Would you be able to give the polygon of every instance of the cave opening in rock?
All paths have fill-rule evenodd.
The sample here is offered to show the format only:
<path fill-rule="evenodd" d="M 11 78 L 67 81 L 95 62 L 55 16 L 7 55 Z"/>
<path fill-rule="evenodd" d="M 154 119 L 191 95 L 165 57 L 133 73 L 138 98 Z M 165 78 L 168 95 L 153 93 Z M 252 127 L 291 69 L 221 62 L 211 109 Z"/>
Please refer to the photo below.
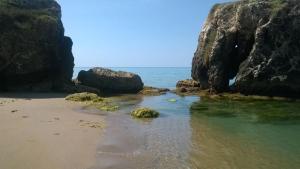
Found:
<path fill-rule="evenodd" d="M 231 89 L 232 88 L 234 87 L 237 74 L 238 74 L 241 63 L 247 59 L 251 52 L 255 41 L 255 37 L 254 34 L 248 35 L 250 34 L 242 34 L 238 32 L 237 32 L 235 36 L 235 38 L 232 44 L 232 47 L 229 54 L 230 61 L 229 62 L 227 78 L 228 78 L 228 85 Z"/>

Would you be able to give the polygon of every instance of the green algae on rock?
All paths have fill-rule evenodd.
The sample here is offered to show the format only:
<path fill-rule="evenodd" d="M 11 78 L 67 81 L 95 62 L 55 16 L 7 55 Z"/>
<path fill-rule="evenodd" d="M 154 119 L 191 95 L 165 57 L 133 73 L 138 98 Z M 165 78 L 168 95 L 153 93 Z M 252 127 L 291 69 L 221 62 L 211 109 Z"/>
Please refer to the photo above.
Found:
<path fill-rule="evenodd" d="M 105 111 L 111 112 L 119 110 L 119 106 L 118 106 L 114 104 L 108 99 L 103 98 L 98 96 L 97 94 L 84 92 L 85 93 L 78 93 L 72 94 L 66 97 L 65 99 L 69 101 L 82 102 L 86 103 L 90 106 L 92 106 L 100 110 Z"/>
<path fill-rule="evenodd" d="M 98 109 L 104 111 L 112 112 L 116 111 L 120 109 L 120 107 L 111 103 L 107 102 L 104 102 L 100 104 L 99 103 L 97 104 L 93 104 L 93 106 L 94 106 Z"/>
<path fill-rule="evenodd" d="M 131 114 L 133 117 L 140 118 L 157 118 L 160 114 L 160 113 L 156 111 L 149 108 L 139 108 L 131 112 Z"/>
<path fill-rule="evenodd" d="M 177 99 L 168 99 L 168 102 L 177 102 Z"/>
<path fill-rule="evenodd" d="M 98 94 L 83 92 L 85 93 L 77 93 L 69 95 L 65 98 L 65 99 L 69 101 L 82 102 L 102 102 L 105 100 L 97 95 Z"/>

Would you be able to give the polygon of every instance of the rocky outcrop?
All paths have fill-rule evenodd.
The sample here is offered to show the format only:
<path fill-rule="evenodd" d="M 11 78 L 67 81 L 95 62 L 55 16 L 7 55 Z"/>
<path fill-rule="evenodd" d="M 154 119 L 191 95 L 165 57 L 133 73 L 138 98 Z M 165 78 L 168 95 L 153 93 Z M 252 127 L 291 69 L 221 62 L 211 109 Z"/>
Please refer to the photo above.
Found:
<path fill-rule="evenodd" d="M 64 29 L 61 20 L 61 9 L 58 3 L 54 0 L 0 0 L 0 80 L 0 89 L 3 90 L 47 91 L 56 89 L 59 90 L 66 84 L 70 83 L 73 74 L 74 60 L 71 50 L 72 50 L 72 40 L 68 37 L 64 37 Z"/>
<path fill-rule="evenodd" d="M 204 89 L 208 87 L 206 86 L 201 86 L 201 84 L 200 83 L 196 81 L 191 79 L 186 79 L 188 80 L 182 80 L 177 82 L 176 86 L 176 90 L 177 92 L 186 93 L 198 92 L 199 91 L 202 89 Z"/>
<path fill-rule="evenodd" d="M 143 90 L 142 90 L 138 93 L 145 96 L 158 96 L 163 95 L 168 93 L 166 92 L 170 92 L 170 89 L 164 88 L 159 88 L 147 86 L 144 86 Z"/>
<path fill-rule="evenodd" d="M 220 4 L 215 5 L 211 11 L 204 26 L 199 39 L 199 44 L 193 60 L 192 73 L 192 78 L 209 87 L 212 91 L 221 92 L 228 90 L 230 80 L 236 77 L 235 86 L 235 90 L 247 94 L 251 94 L 300 97 L 300 36 L 298 36 L 300 29 L 300 4 L 298 0 L 245 0 L 236 2 Z"/>
<path fill-rule="evenodd" d="M 101 68 L 94 68 L 87 71 L 81 71 L 78 75 L 78 82 L 79 80 L 82 85 L 93 87 L 98 89 L 102 92 L 107 93 L 137 93 L 143 89 L 143 83 L 141 79 L 138 75 L 132 73 L 119 71 L 113 71 L 109 69 Z"/>

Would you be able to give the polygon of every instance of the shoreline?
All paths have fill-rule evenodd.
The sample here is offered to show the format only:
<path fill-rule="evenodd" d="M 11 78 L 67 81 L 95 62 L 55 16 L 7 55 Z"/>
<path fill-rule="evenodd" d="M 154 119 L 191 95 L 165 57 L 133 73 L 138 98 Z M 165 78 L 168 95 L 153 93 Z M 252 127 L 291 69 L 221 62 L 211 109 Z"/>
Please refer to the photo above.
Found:
<path fill-rule="evenodd" d="M 0 168 L 15 168 L 30 169 L 34 168 L 47 169 L 63 169 L 86 168 L 92 167 L 96 160 L 97 146 L 101 140 L 105 123 L 103 116 L 83 113 L 79 111 L 83 105 L 70 102 L 64 100 L 65 95 L 57 93 L 6 93 L 0 96 L 0 112 L 1 116 L 0 121 L 0 134 L 1 132 L 0 147 L 1 151 L 0 158 Z"/>

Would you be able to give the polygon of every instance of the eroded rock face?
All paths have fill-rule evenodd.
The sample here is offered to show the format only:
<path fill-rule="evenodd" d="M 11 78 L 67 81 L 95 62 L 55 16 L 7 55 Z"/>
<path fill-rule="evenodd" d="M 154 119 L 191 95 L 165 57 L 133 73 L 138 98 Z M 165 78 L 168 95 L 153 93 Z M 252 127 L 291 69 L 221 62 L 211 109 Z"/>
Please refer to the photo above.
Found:
<path fill-rule="evenodd" d="M 74 60 L 72 53 L 72 40 L 68 37 L 64 37 L 64 29 L 61 20 L 61 9 L 58 3 L 54 0 L 0 0 L 0 80 L 0 90 L 6 90 L 47 91 L 55 89 L 59 89 L 65 84 L 70 82 L 73 74 Z"/>
<path fill-rule="evenodd" d="M 137 93 L 143 89 L 143 83 L 141 79 L 138 75 L 132 73 L 119 71 L 114 71 L 109 69 L 101 68 L 97 67 L 97 68 L 90 69 L 89 71 L 81 71 L 78 75 L 78 81 L 83 85 L 93 87 L 98 89 L 102 92 L 107 93 Z"/>
<path fill-rule="evenodd" d="M 215 5 L 211 11 L 204 26 L 199 39 L 199 44 L 193 60 L 192 77 L 202 84 L 207 84 L 208 88 L 214 91 L 221 92 L 228 90 L 230 79 L 236 78 L 235 86 L 237 91 L 247 94 L 274 95 L 279 96 L 300 96 L 300 36 L 298 36 L 300 29 L 300 4 L 298 0 L 245 0 L 236 2 Z"/>

